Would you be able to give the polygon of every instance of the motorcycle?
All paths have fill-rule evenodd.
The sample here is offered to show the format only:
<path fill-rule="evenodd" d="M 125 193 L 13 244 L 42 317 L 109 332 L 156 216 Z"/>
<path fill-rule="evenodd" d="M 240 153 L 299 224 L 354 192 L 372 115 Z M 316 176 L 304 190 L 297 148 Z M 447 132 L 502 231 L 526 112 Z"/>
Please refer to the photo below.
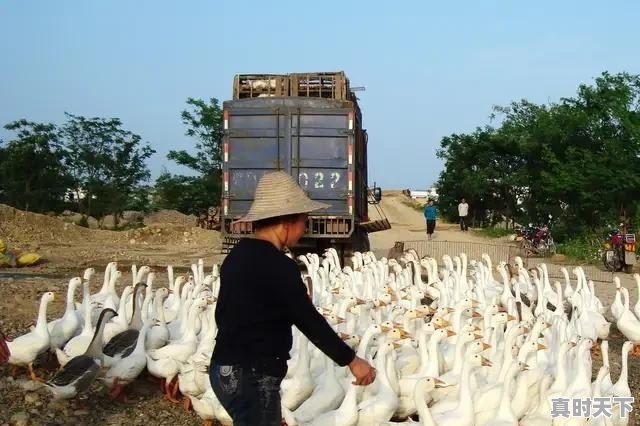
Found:
<path fill-rule="evenodd" d="M 624 271 L 630 274 L 637 260 L 636 251 L 636 242 L 635 233 L 631 232 L 624 232 L 618 228 L 609 232 L 606 241 L 604 242 L 603 261 L 605 268 L 611 272 Z"/>
<path fill-rule="evenodd" d="M 556 247 L 548 225 L 534 226 L 530 223 L 528 227 L 522 228 L 516 231 L 516 240 L 521 242 L 521 246 L 526 256 L 538 255 L 543 256 L 549 256 L 556 253 Z"/>

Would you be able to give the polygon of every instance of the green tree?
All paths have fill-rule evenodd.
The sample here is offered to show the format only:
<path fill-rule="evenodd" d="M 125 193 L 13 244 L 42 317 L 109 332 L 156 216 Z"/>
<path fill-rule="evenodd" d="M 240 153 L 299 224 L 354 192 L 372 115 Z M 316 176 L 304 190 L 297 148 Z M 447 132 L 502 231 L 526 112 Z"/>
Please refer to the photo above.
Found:
<path fill-rule="evenodd" d="M 142 184 L 151 176 L 145 161 L 155 152 L 139 135 L 123 129 L 121 121 L 117 118 L 87 118 L 66 113 L 68 120 L 62 128 L 61 135 L 65 142 L 66 155 L 65 160 L 75 180 L 77 188 L 85 190 L 87 194 L 85 204 L 81 206 L 88 216 L 93 213 L 100 215 L 107 213 L 113 213 L 117 216 L 138 192 Z"/>
<path fill-rule="evenodd" d="M 55 125 L 50 123 L 34 123 L 22 118 L 7 124 L 3 128 L 16 132 L 15 138 L 5 143 L 0 141 L 0 201 L 24 210 L 41 212 L 49 210 L 57 210 L 61 208 L 66 190 L 73 183 L 62 162 L 63 154 Z"/>
<path fill-rule="evenodd" d="M 195 176 L 175 175 L 165 171 L 156 182 L 156 203 L 158 207 L 176 209 L 184 213 L 197 214 L 204 211 L 209 207 L 219 205 L 221 195 L 222 161 L 222 141 L 223 135 L 222 112 L 217 99 L 213 98 L 207 102 L 203 100 L 194 98 L 187 98 L 188 108 L 181 113 L 182 122 L 187 128 L 186 135 L 196 138 L 195 153 L 192 154 L 184 150 L 176 151 L 170 151 L 167 158 L 194 171 Z"/>
<path fill-rule="evenodd" d="M 499 125 L 494 128 L 478 129 L 471 134 L 451 135 L 442 139 L 438 156 L 446 161 L 438 182 L 439 191 L 450 217 L 455 217 L 455 201 L 463 195 L 482 211 L 473 210 L 474 215 L 491 224 L 491 218 L 511 217 L 522 223 L 547 221 L 549 215 L 553 216 L 556 229 L 562 229 L 566 235 L 582 234 L 616 221 L 622 216 L 640 218 L 640 83 L 640 76 L 624 73 L 613 75 L 605 72 L 590 85 L 580 85 L 576 96 L 545 105 L 537 105 L 525 100 L 514 102 L 505 107 L 495 107 L 494 111 L 499 117 Z"/>

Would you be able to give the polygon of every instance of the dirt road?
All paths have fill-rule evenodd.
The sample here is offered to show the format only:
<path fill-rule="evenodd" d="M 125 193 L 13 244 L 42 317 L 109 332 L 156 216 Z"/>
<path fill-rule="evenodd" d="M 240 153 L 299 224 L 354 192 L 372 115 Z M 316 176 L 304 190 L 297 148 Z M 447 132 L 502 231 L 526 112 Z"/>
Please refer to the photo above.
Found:
<path fill-rule="evenodd" d="M 386 255 L 396 241 L 426 240 L 426 223 L 422 211 L 412 207 L 411 200 L 397 191 L 385 191 L 380 206 L 382 210 L 391 223 L 392 229 L 370 234 L 371 249 L 379 255 Z M 464 241 L 477 242 L 488 242 L 488 239 L 478 236 L 471 232 L 461 232 L 458 225 L 437 220 L 433 237 L 433 241 L 443 241 L 460 242 Z M 379 217 L 374 207 L 370 207 L 372 217 Z"/>

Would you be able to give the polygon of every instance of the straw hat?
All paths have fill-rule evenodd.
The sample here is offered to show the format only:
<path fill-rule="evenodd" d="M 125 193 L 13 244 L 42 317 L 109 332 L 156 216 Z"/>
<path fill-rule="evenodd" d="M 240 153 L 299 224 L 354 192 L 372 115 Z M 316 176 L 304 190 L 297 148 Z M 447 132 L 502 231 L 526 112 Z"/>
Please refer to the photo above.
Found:
<path fill-rule="evenodd" d="M 281 171 L 266 173 L 260 180 L 256 188 L 254 200 L 248 214 L 235 222 L 251 222 L 281 216 L 296 214 L 308 213 L 313 211 L 330 207 L 330 205 L 312 200 L 306 195 L 302 189 L 293 179 L 290 175 Z"/>

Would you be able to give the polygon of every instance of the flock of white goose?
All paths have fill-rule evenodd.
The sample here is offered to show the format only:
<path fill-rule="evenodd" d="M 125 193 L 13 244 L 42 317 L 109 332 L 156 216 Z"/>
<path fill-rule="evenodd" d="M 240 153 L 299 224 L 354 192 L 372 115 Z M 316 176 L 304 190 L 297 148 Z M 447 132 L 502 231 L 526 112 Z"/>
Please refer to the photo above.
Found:
<path fill-rule="evenodd" d="M 294 343 L 287 375 L 281 386 L 283 415 L 288 425 L 338 426 L 391 424 L 434 425 L 627 425 L 628 418 L 615 418 L 621 407 L 614 405 L 614 418 L 551 417 L 551 398 L 632 396 L 628 381 L 628 356 L 635 342 L 640 343 L 640 301 L 630 310 L 628 290 L 616 279 L 616 298 L 610 309 L 618 328 L 628 339 L 622 346 L 622 372 L 616 380 L 610 376 L 607 341 L 610 325 L 603 315 L 606 311 L 581 267 L 563 271 L 566 281 L 551 283 L 544 263 L 529 272 L 518 257 L 514 268 L 502 263 L 494 266 L 488 255 L 468 262 L 466 254 L 442 257 L 440 267 L 437 260 L 408 251 L 398 259 L 376 258 L 372 252 L 354 254 L 351 266 L 342 266 L 335 250 L 329 249 L 321 256 L 310 254 L 298 258 L 307 266 L 302 275 L 316 307 L 358 355 L 371 361 L 378 371 L 376 381 L 368 387 L 354 386 L 348 368 L 337 366 L 294 328 Z M 11 341 L 0 340 L 0 361 L 29 368 L 33 380 L 40 380 L 31 366 L 39 355 L 51 349 L 62 366 L 53 378 L 43 383 L 55 398 L 73 398 L 98 379 L 111 389 L 110 398 L 115 398 L 145 370 L 160 379 L 165 397 L 175 403 L 179 391 L 206 423 L 233 424 L 216 398 L 209 383 L 208 368 L 216 334 L 214 311 L 219 282 L 218 265 L 207 275 L 201 259 L 187 276 L 174 276 L 172 266 L 167 267 L 167 286 L 157 288 L 156 275 L 148 266 L 132 267 L 132 281 L 120 294 L 116 291 L 122 274 L 114 262 L 106 266 L 101 291 L 92 294 L 89 288 L 95 269 L 84 270 L 84 277 L 70 279 L 64 316 L 47 323 L 46 307 L 55 297 L 50 291 L 42 296 L 36 324 L 31 331 Z M 592 383 L 591 350 L 601 349 L 604 362 Z M 75 292 L 81 286 L 83 291 L 82 302 L 75 302 Z M 640 275 L 634 275 L 640 292 Z"/>

